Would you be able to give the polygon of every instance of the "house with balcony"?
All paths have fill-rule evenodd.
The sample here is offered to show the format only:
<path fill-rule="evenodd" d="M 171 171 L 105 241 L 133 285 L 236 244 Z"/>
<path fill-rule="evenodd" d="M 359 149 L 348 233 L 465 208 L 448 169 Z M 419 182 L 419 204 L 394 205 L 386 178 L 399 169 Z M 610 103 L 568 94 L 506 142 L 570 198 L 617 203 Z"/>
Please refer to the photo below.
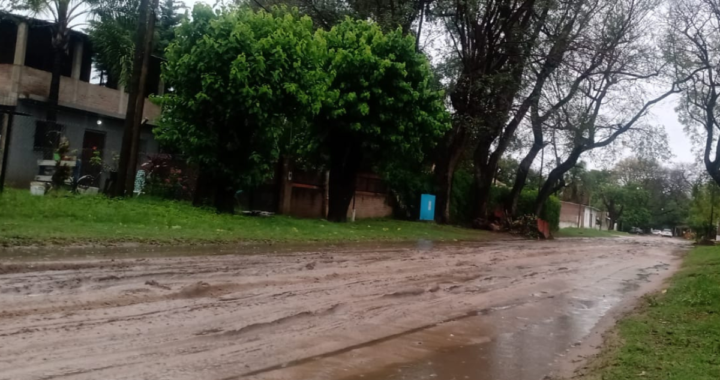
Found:
<path fill-rule="evenodd" d="M 53 58 L 51 42 L 51 24 L 41 20 L 6 15 L 0 18 L 0 171 L 0 186 L 27 187 L 33 181 L 42 180 L 41 166 L 52 156 L 52 144 L 48 144 L 48 133 L 45 121 L 47 99 L 50 87 Z M 128 94 L 120 87 L 90 82 L 97 75 L 92 66 L 93 51 L 88 36 L 78 31 L 71 31 L 69 49 L 62 67 L 57 121 L 59 132 L 70 144 L 76 175 L 91 175 L 96 186 L 101 186 L 121 148 Z M 160 112 L 159 107 L 148 100 L 146 96 L 161 93 L 163 89 L 159 77 L 160 59 L 152 58 L 150 66 L 143 117 L 145 121 L 141 132 L 138 164 L 144 162 L 146 156 L 157 152 L 159 148 L 152 134 L 152 127 Z M 106 167 L 89 164 L 93 155 L 100 155 Z"/>

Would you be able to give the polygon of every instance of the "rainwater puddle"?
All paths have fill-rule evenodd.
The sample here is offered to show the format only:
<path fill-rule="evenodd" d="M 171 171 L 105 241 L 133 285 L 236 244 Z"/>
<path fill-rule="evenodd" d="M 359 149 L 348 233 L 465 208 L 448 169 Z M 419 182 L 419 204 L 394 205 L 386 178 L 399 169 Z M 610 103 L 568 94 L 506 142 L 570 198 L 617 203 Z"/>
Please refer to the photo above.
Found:
<path fill-rule="evenodd" d="M 514 306 L 503 306 L 480 311 L 474 316 L 453 322 L 439 331 L 427 332 L 433 334 L 444 334 L 451 340 L 463 341 L 469 335 L 480 343 L 464 345 L 448 345 L 428 344 L 428 354 L 421 359 L 399 364 L 390 365 L 381 369 L 342 378 L 345 380 L 410 380 L 435 379 L 450 380 L 454 379 L 491 380 L 537 380 L 553 374 L 560 361 L 571 362 L 579 358 L 568 358 L 569 350 L 578 345 L 582 339 L 588 336 L 601 318 L 623 299 L 619 294 L 610 295 L 602 293 L 614 293 L 604 289 L 573 291 L 564 295 L 539 297 L 533 295 L 536 300 Z M 422 332 L 417 338 L 422 339 Z"/>

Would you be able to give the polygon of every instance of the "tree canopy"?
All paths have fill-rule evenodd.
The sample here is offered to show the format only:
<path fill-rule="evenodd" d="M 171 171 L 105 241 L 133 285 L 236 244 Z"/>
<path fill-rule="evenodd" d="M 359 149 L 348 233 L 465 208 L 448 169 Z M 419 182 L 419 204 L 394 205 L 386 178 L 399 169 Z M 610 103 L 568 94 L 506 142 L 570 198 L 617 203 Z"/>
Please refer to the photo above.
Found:
<path fill-rule="evenodd" d="M 168 47 L 164 79 L 173 84 L 173 92 L 160 99 L 164 109 L 161 126 L 155 130 L 161 140 L 176 147 L 204 171 L 212 173 L 220 188 L 245 187 L 260 184 L 274 174 L 272 168 L 281 153 L 324 160 L 331 166 L 329 214 L 331 220 L 344 221 L 353 191 L 355 177 L 363 164 L 369 167 L 404 161 L 419 162 L 445 130 L 447 117 L 440 92 L 433 89 L 430 68 L 425 57 L 415 51 L 414 39 L 397 30 L 385 33 L 376 24 L 349 18 L 327 31 L 314 29 L 311 19 L 286 8 L 274 8 L 272 12 L 256 11 L 246 8 L 214 12 L 205 6 L 195 6 L 192 20 L 184 23 L 177 31 L 177 40 Z"/>
<path fill-rule="evenodd" d="M 388 163 L 419 162 L 449 127 L 441 93 L 434 88 L 429 64 L 424 56 L 416 52 L 414 38 L 403 34 L 400 29 L 384 33 L 377 24 L 349 18 L 328 31 L 319 30 L 317 35 L 327 43 L 328 55 L 325 62 L 325 73 L 332 73 L 327 97 L 320 112 L 311 125 L 309 150 L 319 150 L 328 156 L 330 161 L 330 199 L 328 219 L 338 221 L 345 220 L 348 206 L 354 192 L 355 177 L 363 162 L 381 166 Z"/>
<path fill-rule="evenodd" d="M 216 201 L 228 206 L 227 199 L 233 196 L 229 192 L 236 186 L 244 187 L 260 183 L 272 176 L 272 168 L 279 155 L 279 138 L 292 126 L 303 128 L 311 116 L 318 112 L 326 95 L 328 77 L 322 67 L 326 49 L 324 41 L 313 35 L 312 21 L 293 12 L 256 12 L 246 9 L 213 12 L 208 6 L 195 5 L 192 21 L 185 22 L 177 31 L 177 39 L 168 48 L 166 65 L 163 76 L 166 81 L 173 83 L 173 92 L 162 97 L 160 101 L 164 109 L 160 125 L 155 131 L 160 140 L 176 147 L 204 171 L 212 174 L 218 187 Z"/>

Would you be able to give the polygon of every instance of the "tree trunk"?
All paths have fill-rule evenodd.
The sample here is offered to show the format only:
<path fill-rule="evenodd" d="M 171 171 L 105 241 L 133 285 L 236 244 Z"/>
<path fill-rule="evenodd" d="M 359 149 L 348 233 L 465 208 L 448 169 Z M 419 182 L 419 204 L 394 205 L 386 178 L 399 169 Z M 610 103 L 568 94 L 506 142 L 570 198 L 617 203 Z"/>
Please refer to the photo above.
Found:
<path fill-rule="evenodd" d="M 584 151 L 583 147 L 575 147 L 567 159 L 551 171 L 539 192 L 535 202 L 535 215 L 539 217 L 541 214 L 545 203 L 553 193 L 557 190 L 556 185 L 558 183 L 563 179 L 564 174 L 575 166 L 580 156 Z"/>
<path fill-rule="evenodd" d="M 285 154 L 281 155 L 276 168 L 276 193 L 277 197 L 276 202 L 276 213 L 283 215 L 289 215 L 291 210 L 292 183 L 289 177 L 291 172 L 291 159 Z"/>
<path fill-rule="evenodd" d="M 437 184 L 436 207 L 435 219 L 437 223 L 444 224 L 450 223 L 450 203 L 454 170 L 450 157 L 444 157 L 436 162 L 435 175 Z M 447 152 L 448 156 L 452 155 L 452 152 Z"/>
<path fill-rule="evenodd" d="M 345 136 L 331 140 L 331 146 L 328 211 L 327 220 L 333 222 L 346 222 L 348 209 L 355 192 L 356 178 L 362 159 L 362 154 L 361 147 L 351 137 Z"/>
<path fill-rule="evenodd" d="M 193 201 L 192 203 L 194 207 L 200 207 L 206 204 L 210 204 L 208 200 L 213 197 L 214 189 L 213 178 L 211 174 L 206 170 L 201 167 L 197 178 L 193 196 Z"/>
<path fill-rule="evenodd" d="M 474 172 L 475 184 L 474 205 L 473 214 L 474 219 L 484 219 L 488 217 L 490 209 L 488 211 L 490 194 L 493 180 L 497 169 L 497 163 L 490 159 L 490 143 L 485 141 L 481 141 L 475 151 L 475 155 L 474 160 L 475 168 Z"/>
<path fill-rule="evenodd" d="M 133 128 L 135 117 L 137 101 L 137 97 L 143 95 L 138 93 L 141 74 L 143 63 L 143 52 L 149 7 L 149 0 L 140 0 L 138 19 L 138 28 L 133 60 L 133 69 L 128 88 L 128 101 L 124 124 L 124 129 L 119 161 L 118 168 L 118 177 L 113 190 L 113 196 L 120 197 L 125 194 L 127 176 L 130 158 L 133 135 Z"/>
<path fill-rule="evenodd" d="M 520 163 L 516 173 L 516 177 L 508 198 L 505 204 L 505 209 L 509 214 L 511 216 L 516 216 L 518 203 L 521 193 L 525 186 L 530 170 L 532 164 L 537 155 L 542 149 L 544 145 L 535 143 L 530 150 Z"/>
<path fill-rule="evenodd" d="M 438 158 L 435 168 L 435 175 L 438 191 L 436 195 L 436 208 L 435 219 L 437 223 L 443 224 L 447 224 L 451 222 L 450 210 L 452 186 L 455 171 L 462 155 L 465 136 L 465 128 L 461 127 L 457 127 L 448 133 L 446 143 L 439 145 L 443 148 L 438 153 Z"/>
<path fill-rule="evenodd" d="M 232 185 L 225 175 L 219 174 L 214 177 L 215 190 L 214 205 L 218 214 L 234 214 L 235 200 L 235 193 Z"/>

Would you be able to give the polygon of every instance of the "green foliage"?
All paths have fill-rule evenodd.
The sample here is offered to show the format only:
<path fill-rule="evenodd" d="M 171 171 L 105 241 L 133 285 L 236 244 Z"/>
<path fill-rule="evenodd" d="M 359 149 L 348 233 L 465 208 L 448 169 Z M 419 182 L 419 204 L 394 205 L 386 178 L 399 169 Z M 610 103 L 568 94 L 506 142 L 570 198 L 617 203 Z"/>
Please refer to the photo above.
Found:
<path fill-rule="evenodd" d="M 454 222 L 461 224 L 471 224 L 473 215 L 471 197 L 474 178 L 470 173 L 464 170 L 459 170 L 455 173 L 451 198 L 451 215 Z M 541 214 L 540 218 L 549 222 L 552 231 L 557 231 L 559 227 L 560 210 L 561 206 L 559 199 L 555 196 L 551 196 L 546 203 Z M 518 203 L 517 216 L 534 215 L 535 206 L 538 190 L 534 189 L 525 189 L 521 193 Z M 503 186 L 492 186 L 489 201 L 489 210 L 493 211 L 499 207 L 503 207 L 510 194 L 511 188 Z"/>
<path fill-rule="evenodd" d="M 274 13 L 254 12 L 246 9 L 213 12 L 211 8 L 203 5 L 195 5 L 192 21 L 186 22 L 177 30 L 177 39 L 167 50 L 167 62 L 163 74 L 165 81 L 173 84 L 174 91 L 158 99 L 163 108 L 160 126 L 154 130 L 159 140 L 165 144 L 178 148 L 188 159 L 213 175 L 227 178 L 241 186 L 249 186 L 261 183 L 273 174 L 273 166 L 278 158 L 280 149 L 279 142 L 286 133 L 300 134 L 307 129 L 307 122 L 320 108 L 327 95 L 328 82 L 332 77 L 322 70 L 327 48 L 323 39 L 313 35 L 312 21 L 291 11 L 276 9 Z"/>
<path fill-rule="evenodd" d="M 450 216 L 452 222 L 461 225 L 471 225 L 473 214 L 473 205 L 472 200 L 474 177 L 468 170 L 460 169 L 454 173 L 450 199 Z"/>
<path fill-rule="evenodd" d="M 498 163 L 498 170 L 495 176 L 495 180 L 509 187 L 513 186 L 516 179 L 517 172 L 520 162 L 512 157 L 502 157 Z M 542 184 L 542 177 L 540 173 L 534 169 L 530 168 L 526 178 L 525 189 L 535 189 Z"/>
<path fill-rule="evenodd" d="M 635 379 L 639 378 L 651 380 L 683 379 L 708 380 L 720 378 L 720 363 L 718 355 L 720 344 L 720 264 L 720 247 L 699 247 L 690 252 L 686 258 L 682 269 L 672 278 L 666 291 L 647 299 L 647 304 L 618 324 L 619 344 L 603 353 L 599 359 L 597 368 L 589 378 L 616 379 Z"/>
<path fill-rule="evenodd" d="M 650 195 L 648 191 L 638 183 L 629 183 L 623 186 L 610 183 L 599 187 L 598 193 L 600 198 L 609 217 L 614 221 L 620 223 L 623 230 L 628 231 L 633 227 L 649 229 L 651 221 L 651 214 L 649 209 Z"/>
<path fill-rule="evenodd" d="M 548 222 L 552 231 L 557 231 L 559 228 L 559 224 L 561 204 L 559 199 L 555 196 L 551 196 L 545 203 L 542 211 L 540 214 L 540 218 Z M 528 189 L 522 191 L 521 195 L 518 201 L 518 207 L 517 209 L 518 215 L 534 214 L 535 206 L 535 202 L 539 191 L 535 189 Z"/>
<path fill-rule="evenodd" d="M 630 208 L 626 209 L 622 218 L 622 229 L 625 231 L 629 231 L 633 227 L 638 227 L 642 229 L 646 230 L 650 228 L 651 218 L 650 210 L 646 207 L 642 207 L 642 205 L 635 206 L 631 206 Z"/>
<path fill-rule="evenodd" d="M 93 150 L 92 155 L 90 158 L 89 163 L 92 166 L 98 167 L 102 167 L 103 166 L 103 162 L 101 154 L 101 151 L 97 150 Z"/>
<path fill-rule="evenodd" d="M 318 26 L 327 29 L 342 22 L 347 16 L 361 20 L 370 20 L 374 23 L 379 25 L 385 30 L 393 30 L 400 27 L 407 32 L 419 16 L 421 7 L 430 5 L 433 1 L 423 0 L 355 0 L 350 2 L 342 0 L 236 0 L 236 2 L 243 3 L 256 8 L 264 7 L 269 8 L 273 5 L 283 4 L 299 8 L 302 13 L 311 17 Z"/>
<path fill-rule="evenodd" d="M 187 17 L 187 9 L 183 2 L 178 0 L 162 0 L 159 5 L 158 19 L 155 26 L 154 44 L 153 49 L 155 53 L 164 58 L 164 53 L 166 49 L 175 38 L 175 30 Z"/>
<path fill-rule="evenodd" d="M 299 219 L 283 216 L 263 218 L 234 215 L 219 215 L 210 209 L 192 207 L 189 203 L 165 200 L 144 196 L 121 200 L 107 198 L 103 196 L 78 196 L 57 192 L 41 197 L 33 196 L 26 190 L 6 189 L 0 196 L 0 208 L 3 212 L 0 222 L 0 246 L 10 246 L 44 244 L 110 244 L 118 242 L 177 244 L 200 243 L 226 243 L 243 241 L 272 242 L 340 242 L 363 241 L 372 242 L 426 239 L 435 240 L 478 240 L 487 238 L 488 234 L 481 231 L 425 223 L 389 220 L 363 220 L 349 224 L 333 224 L 323 220 Z"/>
<path fill-rule="evenodd" d="M 104 72 L 110 77 L 107 83 L 126 85 L 130 79 L 132 69 L 138 22 L 138 9 L 140 4 L 140 0 L 103 0 L 91 10 L 94 17 L 89 21 L 88 35 L 93 46 L 94 55 L 93 59 L 99 70 Z M 179 10 L 183 8 L 172 0 L 164 0 L 159 7 L 159 20 L 155 23 L 153 54 L 160 57 L 164 57 L 165 51 L 174 38 L 175 29 L 185 17 Z"/>
<path fill-rule="evenodd" d="M 540 218 L 548 222 L 552 231 L 557 231 L 559 228 L 559 221 L 561 204 L 559 199 L 552 195 L 546 202 L 540 216 Z M 534 215 L 535 211 L 535 202 L 539 191 L 535 189 L 526 189 L 521 192 L 518 202 L 517 211 L 517 215 Z M 494 186 L 491 190 L 489 205 L 489 210 L 494 210 L 498 207 L 502 207 L 505 203 L 509 196 L 511 188 Z"/>
<path fill-rule="evenodd" d="M 94 54 L 93 59 L 98 69 L 106 73 L 110 78 L 108 83 L 124 85 L 129 81 L 132 70 L 134 51 L 138 21 L 137 16 L 138 12 L 139 0 L 124 0 L 107 2 L 93 10 L 94 18 L 89 21 L 88 35 L 93 47 Z"/>
<path fill-rule="evenodd" d="M 420 213 L 420 199 L 422 194 L 435 194 L 434 181 L 432 174 L 425 165 L 416 165 L 413 167 L 408 167 L 401 162 L 394 162 L 381 169 L 381 174 L 390 191 L 395 196 L 394 214 L 396 218 L 411 220 L 418 220 Z"/>
<path fill-rule="evenodd" d="M 432 74 L 426 58 L 415 51 L 413 38 L 402 34 L 400 30 L 383 33 L 379 26 L 372 23 L 348 18 L 328 31 L 319 30 L 316 35 L 325 42 L 328 53 L 325 62 L 324 71 L 329 74 L 329 83 L 321 110 L 307 134 L 299 137 L 298 151 L 302 154 L 324 153 L 331 147 L 360 145 L 363 155 L 376 164 L 406 160 L 421 162 L 426 153 L 449 128 L 449 118 L 444 106 L 442 92 L 435 90 L 432 84 Z"/>
<path fill-rule="evenodd" d="M 705 181 L 695 185 L 692 190 L 692 198 L 687 224 L 696 232 L 698 238 L 705 236 L 715 238 L 715 227 L 720 217 L 720 191 L 714 181 L 710 180 Z"/>

